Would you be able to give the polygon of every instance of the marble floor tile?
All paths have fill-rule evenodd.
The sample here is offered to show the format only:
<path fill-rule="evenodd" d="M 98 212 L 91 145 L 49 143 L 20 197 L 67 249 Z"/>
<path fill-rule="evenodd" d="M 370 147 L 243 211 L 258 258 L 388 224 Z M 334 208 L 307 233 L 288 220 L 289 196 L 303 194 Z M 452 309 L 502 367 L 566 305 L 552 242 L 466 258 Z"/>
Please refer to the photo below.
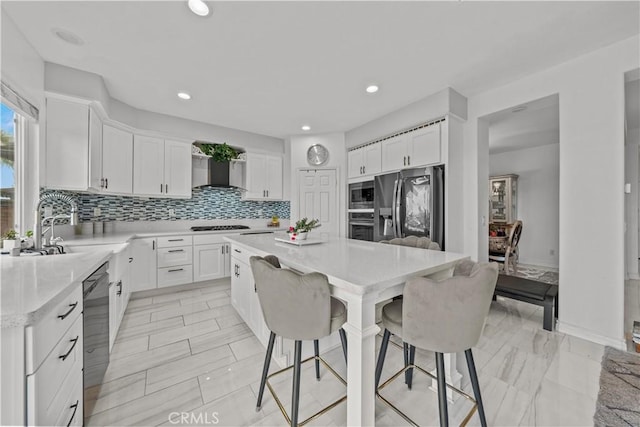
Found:
<path fill-rule="evenodd" d="M 173 292 L 160 295 L 153 297 L 153 303 L 155 304 L 168 302 L 173 301 L 179 301 L 180 299 L 184 299 L 192 297 L 201 296 L 202 292 L 200 288 L 192 289 L 177 292 Z"/>
<path fill-rule="evenodd" d="M 265 354 L 265 348 L 262 344 L 256 337 L 252 335 L 241 340 L 236 341 L 229 344 L 230 347 L 236 359 L 239 360 L 259 354 Z"/>
<path fill-rule="evenodd" d="M 89 419 L 88 426 L 135 426 L 153 426 L 168 421 L 172 412 L 187 411 L 197 408 L 203 404 L 198 388 L 197 380 L 195 378 L 190 380 L 128 402 L 96 414 Z"/>
<path fill-rule="evenodd" d="M 199 302 L 206 302 L 212 300 L 222 299 L 225 300 L 228 296 L 224 290 L 220 290 L 215 292 L 202 294 L 201 292 L 197 295 L 187 296 L 180 299 L 181 305 L 187 305 Z"/>
<path fill-rule="evenodd" d="M 148 343 L 149 339 L 148 335 L 137 337 L 128 340 L 122 341 L 118 341 L 114 343 L 110 356 L 109 355 L 110 360 L 116 360 L 134 354 L 143 352 L 148 350 Z"/>
<path fill-rule="evenodd" d="M 255 337 L 246 324 L 242 323 L 237 325 L 189 338 L 189 342 L 191 347 L 191 352 L 195 354 L 221 346 L 233 343 L 234 342 L 249 337 Z"/>
<path fill-rule="evenodd" d="M 230 305 L 223 305 L 223 306 L 212 308 L 194 313 L 186 314 L 183 316 L 185 325 L 188 325 L 206 320 L 217 319 L 221 317 L 233 315 L 238 315 L 234 308 Z M 222 328 L 222 325 L 219 326 Z"/>
<path fill-rule="evenodd" d="M 135 354 L 110 361 L 103 381 L 106 382 L 155 367 L 181 358 L 190 354 L 190 349 L 187 339 L 182 341 Z"/>
<path fill-rule="evenodd" d="M 145 392 L 145 386 L 146 372 L 142 371 L 134 374 L 119 378 L 112 381 L 103 383 L 100 389 L 100 391 L 92 411 L 89 415 L 85 408 L 85 418 L 90 415 L 94 415 L 104 411 L 121 405 L 130 401 L 144 396 Z"/>
<path fill-rule="evenodd" d="M 151 321 L 163 320 L 166 319 L 191 314 L 208 310 L 209 308 L 205 301 L 201 302 L 187 305 L 182 305 L 177 307 L 173 307 L 168 309 L 151 313 Z"/>
<path fill-rule="evenodd" d="M 207 303 L 211 309 L 225 306 L 230 306 L 231 302 L 230 297 L 219 297 L 221 298 L 209 299 L 208 298 Z"/>
<path fill-rule="evenodd" d="M 161 365 L 148 370 L 146 380 L 146 394 L 152 393 L 159 390 L 184 381 L 191 378 L 195 378 L 208 372 L 214 370 L 230 365 L 236 360 L 228 346 L 223 346 L 215 349 L 200 353 L 196 355 L 190 355 Z"/>
<path fill-rule="evenodd" d="M 152 322 L 119 329 L 116 341 L 125 341 L 134 338 L 138 338 L 152 334 L 183 327 L 184 326 L 183 319 L 179 317 Z"/>
<path fill-rule="evenodd" d="M 571 352 L 559 351 L 555 356 L 544 378 L 580 393 L 584 394 L 595 400 L 597 397 L 599 389 L 599 379 L 601 367 L 601 363 Z"/>
<path fill-rule="evenodd" d="M 559 350 L 562 351 L 576 354 L 580 356 L 585 357 L 599 363 L 601 363 L 604 352 L 604 346 L 576 337 L 566 335 L 560 346 Z"/>
<path fill-rule="evenodd" d="M 139 313 L 137 314 L 133 313 L 131 314 L 125 314 L 121 323 L 121 329 L 148 323 L 151 321 L 151 313 Z"/>
<path fill-rule="evenodd" d="M 205 334 L 209 332 L 215 331 L 220 329 L 216 321 L 214 320 L 209 320 L 200 322 L 177 328 L 170 329 L 160 332 L 151 334 L 149 340 L 149 348 L 152 349 L 193 337 Z M 181 318 L 179 318 L 182 323 Z"/>
<path fill-rule="evenodd" d="M 127 309 L 127 314 L 148 314 L 152 313 L 156 311 L 160 311 L 179 306 L 179 299 L 174 301 L 170 301 L 156 304 L 150 304 L 128 308 L 130 307 L 128 305 Z"/>
<path fill-rule="evenodd" d="M 547 359 L 551 358 L 557 353 L 563 339 L 565 336 L 556 332 L 546 331 L 541 327 L 538 329 L 527 329 L 523 328 L 520 332 L 514 334 L 507 343 L 528 353 L 547 358 Z"/>
<path fill-rule="evenodd" d="M 262 371 L 264 355 L 262 354 L 235 362 L 227 366 L 209 372 L 198 377 L 203 400 L 206 403 L 210 402 L 251 384 L 258 378 L 259 379 Z"/>
<path fill-rule="evenodd" d="M 242 319 L 236 314 L 229 314 L 229 315 L 218 317 L 216 317 L 216 320 L 221 329 L 223 329 L 243 323 Z"/>
<path fill-rule="evenodd" d="M 490 375 L 503 381 L 519 390 L 533 395 L 538 388 L 546 371 L 551 363 L 550 359 L 532 354 L 517 348 L 506 343 L 487 364 L 482 370 L 482 373 Z"/>
<path fill-rule="evenodd" d="M 153 297 L 137 298 L 135 296 L 131 296 L 127 306 L 127 309 L 131 309 L 143 306 L 149 305 L 153 303 Z"/>
<path fill-rule="evenodd" d="M 582 394 L 547 379 L 544 379 L 532 403 L 520 423 L 520 425 L 553 426 L 582 426 L 593 425 L 593 415 L 595 411 L 595 400 L 589 398 Z"/>

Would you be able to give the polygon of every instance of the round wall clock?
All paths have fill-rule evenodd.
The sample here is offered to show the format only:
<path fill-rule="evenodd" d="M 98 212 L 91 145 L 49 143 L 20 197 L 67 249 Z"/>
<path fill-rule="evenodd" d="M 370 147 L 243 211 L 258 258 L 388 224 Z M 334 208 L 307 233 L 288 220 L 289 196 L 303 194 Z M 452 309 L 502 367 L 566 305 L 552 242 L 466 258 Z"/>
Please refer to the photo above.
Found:
<path fill-rule="evenodd" d="M 310 165 L 318 166 L 323 164 L 327 161 L 329 156 L 329 152 L 325 146 L 319 144 L 315 144 L 310 146 L 307 152 L 307 160 Z"/>

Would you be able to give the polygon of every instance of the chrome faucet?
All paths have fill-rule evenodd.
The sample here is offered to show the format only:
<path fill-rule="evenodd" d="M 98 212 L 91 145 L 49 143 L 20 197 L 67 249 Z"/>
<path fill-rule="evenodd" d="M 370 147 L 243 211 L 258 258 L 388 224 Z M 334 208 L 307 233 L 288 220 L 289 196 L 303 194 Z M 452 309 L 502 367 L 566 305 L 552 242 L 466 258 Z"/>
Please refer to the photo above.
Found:
<path fill-rule="evenodd" d="M 43 202 L 55 199 L 61 200 L 66 202 L 71 206 L 71 210 L 68 216 L 70 220 L 70 225 L 74 226 L 78 224 L 78 206 L 75 200 L 71 196 L 57 192 L 53 192 L 42 195 L 38 200 L 35 211 L 34 236 L 35 249 L 42 249 L 43 245 L 42 238 L 42 227 L 45 220 L 51 218 L 53 229 L 53 223 L 56 218 L 60 218 L 60 216 L 54 217 L 53 218 L 49 217 L 41 221 L 40 213 L 40 209 Z M 51 240 L 55 245 L 55 240 L 52 232 Z"/>

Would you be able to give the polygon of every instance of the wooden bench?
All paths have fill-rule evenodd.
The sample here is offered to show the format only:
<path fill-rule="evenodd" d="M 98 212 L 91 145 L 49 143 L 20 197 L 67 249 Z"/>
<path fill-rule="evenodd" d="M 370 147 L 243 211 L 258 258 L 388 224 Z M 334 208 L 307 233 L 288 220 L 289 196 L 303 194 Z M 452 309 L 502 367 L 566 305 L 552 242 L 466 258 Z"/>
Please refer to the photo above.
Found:
<path fill-rule="evenodd" d="M 554 319 L 558 316 L 558 285 L 554 285 L 514 276 L 499 274 L 494 294 L 494 301 L 497 295 L 505 297 L 537 305 L 544 307 L 543 322 L 543 328 L 549 331 L 553 330 Z"/>

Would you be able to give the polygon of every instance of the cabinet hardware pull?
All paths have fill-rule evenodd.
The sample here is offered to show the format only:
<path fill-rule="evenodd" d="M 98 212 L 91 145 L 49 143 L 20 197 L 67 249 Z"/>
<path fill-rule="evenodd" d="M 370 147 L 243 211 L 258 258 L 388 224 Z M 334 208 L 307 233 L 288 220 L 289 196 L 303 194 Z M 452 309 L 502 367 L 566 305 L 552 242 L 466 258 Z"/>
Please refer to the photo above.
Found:
<path fill-rule="evenodd" d="M 132 257 L 129 257 L 129 263 L 132 263 L 133 259 Z"/>
<path fill-rule="evenodd" d="M 366 172 L 366 166 L 363 166 L 363 174 L 367 173 Z"/>
<path fill-rule="evenodd" d="M 71 307 L 67 312 L 62 315 L 58 315 L 57 317 L 62 320 L 63 320 L 75 309 L 78 304 L 78 302 L 76 302 L 72 304 L 69 304 L 69 307 Z"/>
<path fill-rule="evenodd" d="M 269 197 L 269 190 L 266 190 L 267 197 Z"/>
<path fill-rule="evenodd" d="M 61 358 L 64 362 L 69 355 L 70 355 L 74 348 L 79 338 L 79 336 L 75 336 L 77 337 L 69 341 L 73 343 L 71 347 L 67 352 L 66 354 L 62 355 L 59 356 L 60 360 Z"/>
<path fill-rule="evenodd" d="M 237 249 L 234 249 L 235 252 L 240 253 L 241 253 L 241 251 Z"/>
<path fill-rule="evenodd" d="M 167 271 L 169 272 L 176 272 L 185 270 L 182 268 L 178 268 L 180 269 L 171 269 Z"/>
<path fill-rule="evenodd" d="M 119 288 L 119 289 L 116 294 L 119 295 L 123 294 L 122 293 L 122 280 L 120 280 L 117 284 L 117 285 Z"/>
<path fill-rule="evenodd" d="M 104 188 L 104 178 L 101 178 L 100 183 L 101 181 L 100 188 Z"/>
<path fill-rule="evenodd" d="M 176 249 L 175 250 L 171 250 L 167 251 L 170 253 L 179 252 L 184 252 L 184 249 Z"/>
<path fill-rule="evenodd" d="M 225 246 L 221 247 L 221 253 L 224 254 L 225 252 L 224 247 Z"/>
<path fill-rule="evenodd" d="M 69 427 L 75 417 L 79 403 L 79 400 L 76 400 L 76 403 L 70 406 L 69 409 L 74 409 L 72 415 L 67 424 L 67 427 Z"/>
<path fill-rule="evenodd" d="M 168 184 L 165 184 L 165 194 L 168 194 Z"/>
<path fill-rule="evenodd" d="M 160 187 L 160 192 L 163 193 L 163 185 L 161 182 Z"/>
<path fill-rule="evenodd" d="M 406 156 L 403 156 L 403 166 L 406 166 Z"/>
<path fill-rule="evenodd" d="M 105 178 L 105 189 L 108 189 L 108 178 Z"/>
<path fill-rule="evenodd" d="M 407 156 L 407 164 L 410 165 L 410 156 Z"/>
<path fill-rule="evenodd" d="M 182 241 L 185 239 L 170 239 L 167 241 L 172 242 Z"/>
<path fill-rule="evenodd" d="M 156 239 L 152 240 L 152 250 L 155 250 L 155 240 Z"/>

